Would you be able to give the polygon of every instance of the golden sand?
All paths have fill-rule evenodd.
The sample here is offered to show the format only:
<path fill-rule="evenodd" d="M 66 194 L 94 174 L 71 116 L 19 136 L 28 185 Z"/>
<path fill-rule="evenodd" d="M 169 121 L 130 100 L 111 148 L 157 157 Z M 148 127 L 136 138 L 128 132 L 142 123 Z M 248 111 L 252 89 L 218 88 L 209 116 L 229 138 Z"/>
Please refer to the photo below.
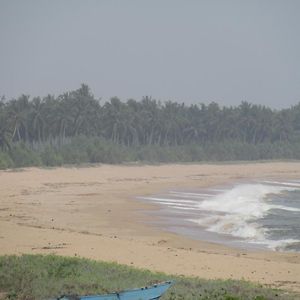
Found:
<path fill-rule="evenodd" d="M 150 166 L 146 165 L 115 166 L 103 165 L 91 167 L 46 169 L 32 168 L 16 171 L 0 171 L 0 254 L 45 253 L 93 258 L 98 260 L 113 261 L 142 268 L 174 274 L 190 275 L 210 279 L 244 279 L 276 287 L 300 291 L 300 254 L 235 249 L 216 244 L 193 240 L 147 225 L 148 218 L 144 211 L 158 209 L 155 205 L 138 201 L 135 196 L 143 196 L 174 188 L 205 187 L 234 181 L 239 179 L 268 178 L 300 179 L 300 162 L 272 162 L 270 163 L 222 164 L 186 164 Z"/>

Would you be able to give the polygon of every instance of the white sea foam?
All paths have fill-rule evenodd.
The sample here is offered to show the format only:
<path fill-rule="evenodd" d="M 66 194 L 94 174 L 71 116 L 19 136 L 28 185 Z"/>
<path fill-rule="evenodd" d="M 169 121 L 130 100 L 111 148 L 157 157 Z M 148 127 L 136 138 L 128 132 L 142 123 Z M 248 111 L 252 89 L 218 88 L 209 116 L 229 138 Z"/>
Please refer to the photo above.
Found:
<path fill-rule="evenodd" d="M 190 204 L 176 202 L 170 201 L 166 201 L 160 202 L 162 201 L 157 201 L 157 203 L 164 205 L 178 207 L 184 207 L 195 208 L 195 206 L 193 205 L 188 205 Z"/>
<path fill-rule="evenodd" d="M 280 209 L 290 211 L 300 211 L 298 208 L 288 207 L 281 205 L 275 205 L 269 202 L 266 195 L 273 194 L 277 194 L 287 190 L 293 190 L 294 188 L 285 186 L 258 184 L 243 184 L 237 186 L 230 190 L 215 196 L 198 204 L 199 209 L 208 210 L 214 214 L 205 218 L 189 220 L 205 227 L 209 231 L 226 234 L 246 239 L 253 242 L 266 243 L 266 230 L 260 227 L 256 222 L 256 221 L 264 216 L 272 209 Z"/>
<path fill-rule="evenodd" d="M 177 197 L 178 196 L 185 198 L 194 198 L 201 199 L 211 197 L 213 196 L 213 194 L 203 193 L 190 193 L 182 192 L 170 191 L 170 195 L 171 194 Z"/>
<path fill-rule="evenodd" d="M 225 189 L 212 189 L 212 188 L 208 190 L 211 192 L 216 192 L 221 193 L 219 192 L 224 192 L 227 190 Z"/>
<path fill-rule="evenodd" d="M 287 186 L 290 187 L 296 187 L 300 188 L 300 183 L 295 182 L 297 181 L 293 182 L 287 182 L 271 181 L 263 181 L 263 183 L 265 183 L 273 185 Z"/>
<path fill-rule="evenodd" d="M 189 210 L 196 211 L 200 209 L 195 209 L 195 207 L 188 206 L 184 205 L 169 205 L 170 207 L 178 210 Z"/>
<path fill-rule="evenodd" d="M 266 245 L 269 248 L 276 251 L 286 250 L 286 247 L 295 244 L 299 244 L 300 241 L 295 239 L 291 239 L 273 240 L 269 240 L 263 239 L 265 240 L 259 240 L 253 241 L 253 243 Z"/>
<path fill-rule="evenodd" d="M 262 217 L 265 213 L 267 211 L 271 209 L 272 205 L 268 203 L 265 198 L 268 194 L 275 194 L 289 189 L 285 187 L 271 186 L 259 184 L 242 184 L 244 185 L 239 185 L 230 190 L 215 196 L 211 199 L 199 203 L 199 207 L 203 209 L 208 210 L 227 213 L 234 214 L 238 214 L 250 219 Z"/>
<path fill-rule="evenodd" d="M 279 205 L 272 205 L 272 207 L 271 205 L 272 209 L 278 209 L 287 211 L 300 212 L 300 209 L 298 208 L 291 207 L 287 206 Z"/>
<path fill-rule="evenodd" d="M 162 203 L 166 202 L 165 203 L 171 202 L 184 204 L 185 203 L 199 204 L 198 203 L 198 201 L 182 199 L 169 198 L 165 198 L 149 197 L 145 197 L 142 199 L 144 199 L 152 201 L 157 201 Z"/>
<path fill-rule="evenodd" d="M 212 193 L 199 193 L 172 191 L 167 195 L 156 197 L 151 197 L 143 198 L 173 209 L 179 213 L 188 210 L 197 212 L 201 212 L 202 217 L 192 216 L 188 220 L 197 224 L 208 231 L 223 234 L 227 234 L 231 236 L 245 240 L 249 242 L 268 246 L 270 248 L 276 250 L 282 249 L 286 246 L 295 243 L 299 243 L 299 241 L 294 239 L 268 240 L 268 233 L 267 229 L 263 228 L 259 221 L 273 209 L 295 212 L 300 212 L 299 208 L 287 206 L 283 203 L 275 204 L 272 201 L 272 194 L 279 194 L 286 191 L 300 190 L 300 183 L 292 182 L 265 181 L 262 183 L 240 184 L 235 186 L 229 190 L 220 189 L 208 190 Z"/>

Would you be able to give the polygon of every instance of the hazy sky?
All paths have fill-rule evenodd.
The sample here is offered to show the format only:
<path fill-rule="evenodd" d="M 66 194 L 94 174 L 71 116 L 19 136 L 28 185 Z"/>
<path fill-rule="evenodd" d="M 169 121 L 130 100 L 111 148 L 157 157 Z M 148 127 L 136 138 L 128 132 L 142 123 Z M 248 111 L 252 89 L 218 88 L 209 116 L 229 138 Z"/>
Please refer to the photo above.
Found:
<path fill-rule="evenodd" d="M 106 100 L 112 96 L 118 96 L 122 99 L 132 98 L 139 99 L 147 94 L 157 99 L 191 102 L 195 103 L 215 101 L 224 105 L 235 105 L 244 100 L 276 107 L 285 107 L 300 102 L 300 0 L 238 0 L 234 1 L 228 0 L 147 0 L 94 0 L 45 0 L 27 1 L 0 0 L 0 95 L 4 95 L 8 98 L 18 96 L 22 93 L 43 96 L 49 93 L 57 95 L 65 91 L 76 89 L 84 82 L 90 86 L 94 95 Z"/>

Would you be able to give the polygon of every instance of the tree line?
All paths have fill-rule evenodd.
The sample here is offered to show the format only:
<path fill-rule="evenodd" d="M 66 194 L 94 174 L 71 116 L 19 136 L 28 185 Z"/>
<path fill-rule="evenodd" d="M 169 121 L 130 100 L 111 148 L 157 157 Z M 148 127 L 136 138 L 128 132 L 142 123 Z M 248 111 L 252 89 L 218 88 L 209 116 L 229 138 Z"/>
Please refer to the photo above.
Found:
<path fill-rule="evenodd" d="M 214 102 L 207 104 L 194 104 L 188 105 L 171 101 L 163 102 L 145 96 L 139 101 L 132 99 L 122 102 L 119 98 L 114 97 L 104 103 L 94 97 L 87 85 L 82 84 L 80 88 L 55 97 L 51 95 L 31 98 L 25 94 L 15 99 L 6 100 L 3 96 L 0 102 L 0 147 L 2 152 L 11 156 L 12 151 L 19 145 L 31 151 L 36 151 L 50 147 L 57 151 L 62 147 L 81 137 L 85 137 L 103 145 L 125 149 L 138 149 L 150 147 L 161 153 L 161 149 L 182 149 L 182 147 L 211 151 L 212 146 L 227 148 L 223 145 L 229 144 L 251 149 L 257 149 L 263 145 L 279 145 L 283 146 L 290 145 L 292 152 L 296 152 L 293 147 L 300 142 L 300 103 L 287 109 L 275 110 L 265 106 L 242 102 L 237 106 L 220 106 Z M 293 154 L 288 154 L 286 158 L 295 158 Z M 251 159 L 251 155 L 247 156 L 242 159 Z M 280 158 L 285 158 L 283 153 Z"/>

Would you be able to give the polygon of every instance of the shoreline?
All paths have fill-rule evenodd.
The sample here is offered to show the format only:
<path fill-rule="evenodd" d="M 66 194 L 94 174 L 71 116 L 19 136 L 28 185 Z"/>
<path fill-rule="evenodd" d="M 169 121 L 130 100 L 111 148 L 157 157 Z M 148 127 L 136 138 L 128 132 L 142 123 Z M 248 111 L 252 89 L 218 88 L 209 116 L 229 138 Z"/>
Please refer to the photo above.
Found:
<path fill-rule="evenodd" d="M 0 255 L 30 253 L 52 253 L 61 255 L 86 257 L 99 260 L 112 261 L 150 270 L 189 276 L 197 276 L 208 279 L 243 279 L 285 289 L 300 292 L 300 254 L 296 253 L 248 250 L 235 248 L 212 243 L 195 240 L 165 231 L 147 224 L 147 215 L 142 211 L 157 210 L 158 206 L 137 200 L 136 197 L 151 195 L 176 187 L 184 188 L 205 187 L 228 183 L 242 179 L 273 178 L 300 179 L 300 162 L 274 162 L 229 164 L 181 164 L 148 166 L 150 165 L 123 165 L 119 166 L 103 165 L 90 167 L 45 169 L 30 168 L 19 171 L 0 171 L 0 179 L 2 183 L 0 187 Z"/>
<path fill-rule="evenodd" d="M 138 197 L 139 201 L 156 205 L 159 208 L 145 211 L 145 215 L 154 218 L 147 223 L 151 226 L 195 240 L 211 243 L 221 244 L 230 248 L 235 248 L 247 251 L 261 251 L 292 252 L 299 253 L 300 237 L 276 235 L 272 239 L 271 230 L 267 236 L 263 228 L 265 217 L 274 214 L 274 210 L 283 209 L 283 212 L 300 211 L 300 207 L 289 206 L 288 203 L 289 196 L 285 195 L 278 207 L 272 202 L 274 199 L 272 195 L 277 195 L 284 191 L 294 192 L 300 189 L 300 179 L 291 181 L 274 178 L 269 182 L 265 177 L 264 180 L 258 179 L 244 179 L 225 184 L 217 185 L 211 187 L 193 188 L 183 189 L 179 187 L 174 189 L 151 195 L 147 197 Z M 262 208 L 259 216 L 254 215 L 251 219 L 247 219 L 247 212 L 253 213 L 253 206 L 255 206 L 257 212 L 263 204 L 258 200 L 262 197 L 269 197 L 267 202 L 270 207 Z M 228 194 L 233 194 L 235 197 L 244 199 L 244 210 L 236 204 L 232 197 L 228 198 Z M 208 211 L 200 205 L 204 202 L 208 202 L 212 199 L 216 203 Z M 240 218 L 231 219 L 229 216 L 231 212 L 230 209 L 237 210 L 241 213 Z M 290 224 L 287 219 L 284 228 L 297 229 L 293 226 L 297 223 Z M 272 227 L 276 226 L 276 223 L 270 223 L 269 219 L 267 225 Z M 298 200 L 300 193 L 296 197 L 294 201 Z M 291 215 L 293 219 L 298 218 Z M 280 213 L 275 215 L 280 217 Z M 253 192 L 256 187 L 257 191 Z M 239 230 L 238 234 L 234 233 Z M 263 186 L 263 190 L 259 189 Z"/>

